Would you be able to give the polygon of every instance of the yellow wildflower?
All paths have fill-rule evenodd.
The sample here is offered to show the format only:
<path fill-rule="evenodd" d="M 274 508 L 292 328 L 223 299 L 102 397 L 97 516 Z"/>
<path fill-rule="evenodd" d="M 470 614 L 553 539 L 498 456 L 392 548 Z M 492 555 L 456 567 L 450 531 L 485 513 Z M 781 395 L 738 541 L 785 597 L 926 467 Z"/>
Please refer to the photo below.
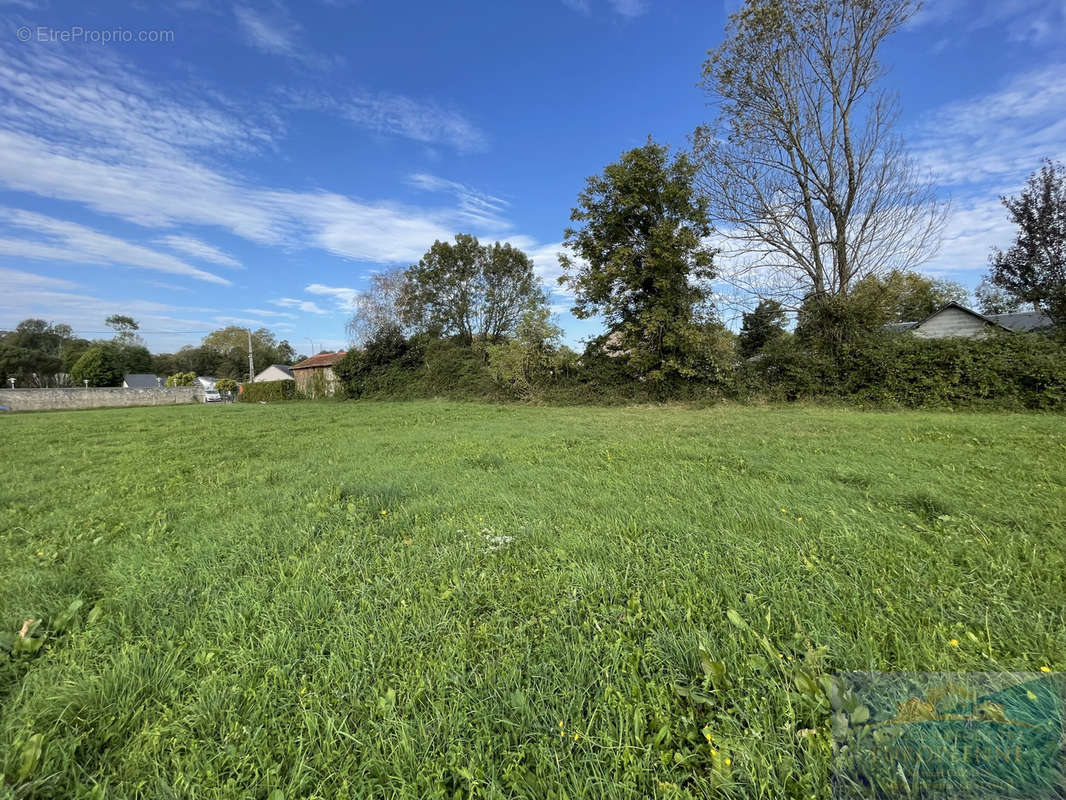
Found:
<path fill-rule="evenodd" d="M 727 758 L 724 761 L 725 766 L 727 767 L 731 766 L 731 759 Z"/>
<path fill-rule="evenodd" d="M 1040 671 L 1044 673 L 1049 673 L 1052 671 L 1049 667 L 1045 665 L 1040 667 Z"/>
<path fill-rule="evenodd" d="M 949 645 L 953 647 L 957 647 L 959 646 L 959 642 L 958 640 L 953 638 L 949 641 Z"/>

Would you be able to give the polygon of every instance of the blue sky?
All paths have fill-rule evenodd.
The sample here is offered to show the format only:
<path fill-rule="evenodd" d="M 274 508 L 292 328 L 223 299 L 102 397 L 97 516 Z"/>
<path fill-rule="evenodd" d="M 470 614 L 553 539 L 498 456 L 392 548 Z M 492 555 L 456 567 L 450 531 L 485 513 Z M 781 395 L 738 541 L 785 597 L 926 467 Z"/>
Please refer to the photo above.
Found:
<path fill-rule="evenodd" d="M 648 137 L 679 147 L 709 112 L 697 83 L 706 50 L 717 45 L 735 3 L 664 0 L 541 0 L 525 2 L 387 2 L 376 0 L 239 3 L 180 0 L 166 4 L 0 0 L 0 329 L 31 315 L 69 323 L 88 337 L 104 332 L 103 319 L 116 311 L 137 317 L 153 351 L 172 351 L 225 324 L 267 326 L 302 352 L 343 347 L 347 304 L 374 270 L 412 263 L 435 240 L 461 231 L 522 246 L 547 284 L 554 287 L 562 232 L 584 179 Z M 888 86 L 899 92 L 903 109 L 898 128 L 952 205 L 940 254 L 922 269 L 973 286 L 984 272 L 989 248 L 1009 242 L 1012 231 L 997 196 L 1015 192 L 1042 157 L 1066 159 L 1066 0 L 935 0 L 884 50 Z M 553 299 L 571 344 L 597 329 L 568 315 L 565 295 Z"/>

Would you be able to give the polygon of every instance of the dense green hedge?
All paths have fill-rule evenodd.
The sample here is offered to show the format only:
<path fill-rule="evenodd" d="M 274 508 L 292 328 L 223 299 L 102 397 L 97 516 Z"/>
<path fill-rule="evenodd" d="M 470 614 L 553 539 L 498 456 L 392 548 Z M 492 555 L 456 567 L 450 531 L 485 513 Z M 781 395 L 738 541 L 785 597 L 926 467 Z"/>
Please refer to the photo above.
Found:
<path fill-rule="evenodd" d="M 745 396 L 779 400 L 834 398 L 868 405 L 935 408 L 976 407 L 1023 409 L 1066 410 L 1066 351 L 1060 344 L 1044 336 L 1001 333 L 983 340 L 956 338 L 927 340 L 907 334 L 873 336 L 857 343 L 841 347 L 835 359 L 813 352 L 788 341 L 768 349 L 744 365 L 741 383 Z"/>
<path fill-rule="evenodd" d="M 1053 338 L 1037 335 L 1004 333 L 981 340 L 959 338 L 928 340 L 905 334 L 878 333 L 824 350 L 790 335 L 773 342 L 752 358 L 717 359 L 714 374 L 659 386 L 632 377 L 623 358 L 613 358 L 591 347 L 572 367 L 539 372 L 534 387 L 505 380 L 486 354 L 453 341 L 416 338 L 401 345 L 398 340 L 362 353 L 354 352 L 336 368 L 348 398 L 409 399 L 438 396 L 483 400 L 531 400 L 561 405 L 677 401 L 702 403 L 725 399 L 752 401 L 830 400 L 872 407 L 975 408 L 1066 410 L 1066 348 Z"/>
<path fill-rule="evenodd" d="M 298 394 L 295 380 L 285 378 L 285 380 L 244 383 L 238 399 L 243 402 L 276 401 L 297 399 Z"/>

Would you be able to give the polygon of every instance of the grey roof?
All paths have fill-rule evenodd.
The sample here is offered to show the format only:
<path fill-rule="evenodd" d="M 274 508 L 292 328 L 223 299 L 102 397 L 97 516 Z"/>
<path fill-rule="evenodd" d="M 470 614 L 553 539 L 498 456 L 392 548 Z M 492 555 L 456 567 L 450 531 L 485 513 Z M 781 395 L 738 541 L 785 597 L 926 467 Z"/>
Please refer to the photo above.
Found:
<path fill-rule="evenodd" d="M 153 374 L 126 374 L 123 378 L 125 385 L 129 388 L 156 388 L 161 385 L 161 379 L 157 376 Z"/>
<path fill-rule="evenodd" d="M 260 375 L 268 369 L 275 368 L 280 370 L 284 372 L 292 378 L 293 374 L 292 367 L 288 365 L 282 364 L 272 364 L 266 368 L 259 373 Z"/>
<path fill-rule="evenodd" d="M 1028 312 L 1019 312 L 984 315 L 989 319 L 1012 331 L 1019 332 L 1029 332 L 1053 327 L 1054 323 L 1049 316 L 1039 311 L 1030 311 Z"/>

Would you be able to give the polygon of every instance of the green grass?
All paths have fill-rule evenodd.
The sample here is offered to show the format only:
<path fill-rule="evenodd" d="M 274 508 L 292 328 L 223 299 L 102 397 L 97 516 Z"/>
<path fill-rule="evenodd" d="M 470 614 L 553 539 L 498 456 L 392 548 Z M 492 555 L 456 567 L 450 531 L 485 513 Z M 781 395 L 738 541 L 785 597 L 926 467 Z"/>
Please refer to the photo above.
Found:
<path fill-rule="evenodd" d="M 34 652 L 0 653 L 0 797 L 214 798 L 455 797 L 459 798 L 826 797 L 831 759 L 828 702 L 797 690 L 796 677 L 845 670 L 1066 670 L 1066 418 L 1051 415 L 870 413 L 822 408 L 549 408 L 420 402 L 198 406 L 13 415 L 0 419 L 4 460 L 0 497 L 0 629 L 8 648 L 29 649 L 16 636 L 24 619 L 41 619 Z"/>

